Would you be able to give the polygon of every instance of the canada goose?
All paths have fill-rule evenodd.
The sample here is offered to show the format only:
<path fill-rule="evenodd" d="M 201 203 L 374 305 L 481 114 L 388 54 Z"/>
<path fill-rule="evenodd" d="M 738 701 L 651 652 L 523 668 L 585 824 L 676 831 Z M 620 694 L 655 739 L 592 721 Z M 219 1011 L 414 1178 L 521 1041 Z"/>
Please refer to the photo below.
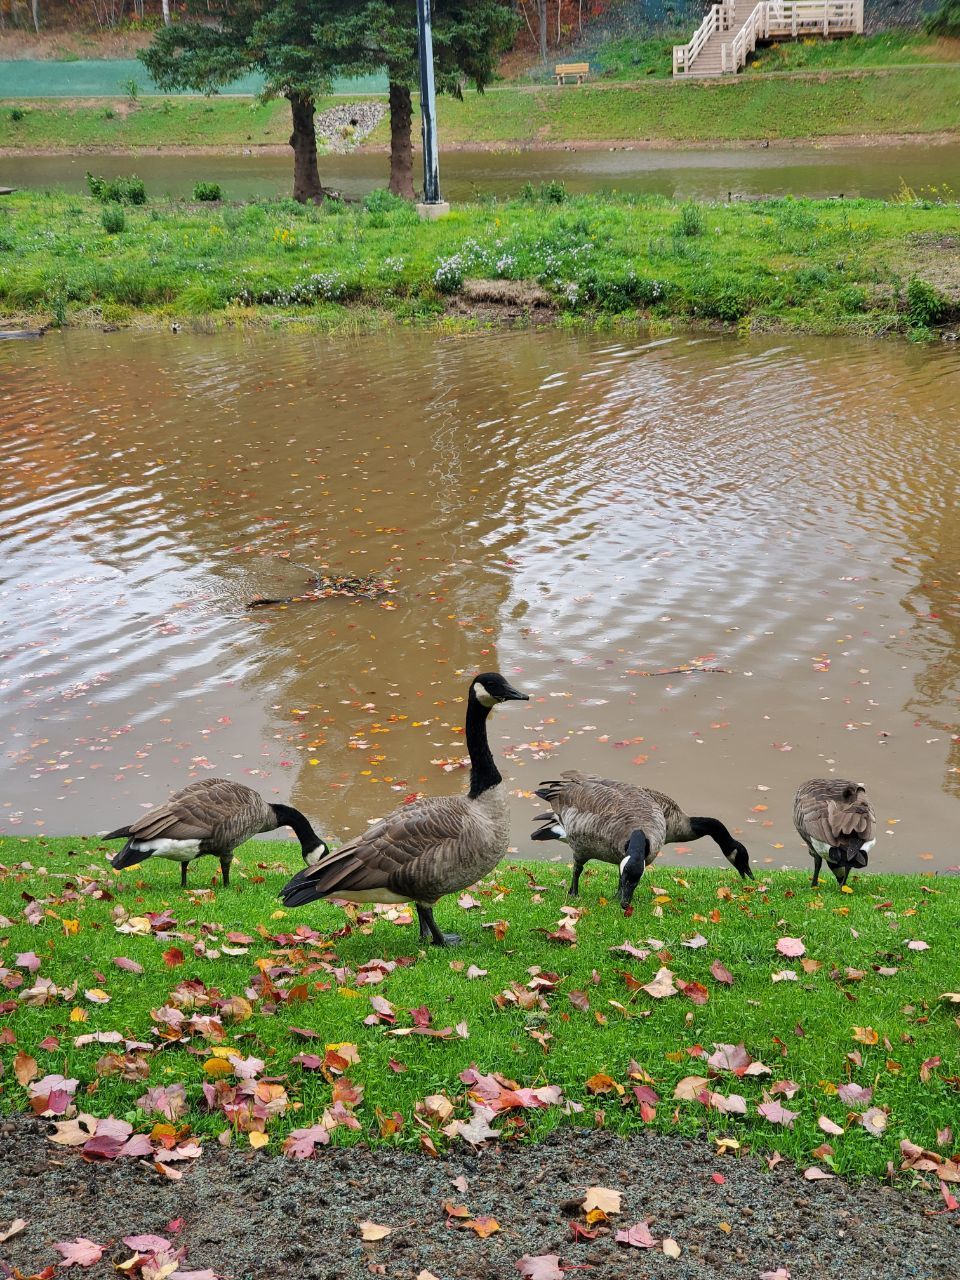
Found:
<path fill-rule="evenodd" d="M 511 700 L 528 700 L 528 696 L 516 690 L 499 673 L 482 673 L 471 681 L 467 700 L 465 737 L 471 763 L 470 787 L 467 796 L 426 797 L 392 812 L 314 867 L 303 868 L 280 891 L 285 906 L 295 907 L 323 898 L 359 903 L 415 903 L 420 929 L 420 942 L 442 945 L 459 941 L 459 935 L 442 933 L 434 920 L 432 906 L 444 895 L 463 890 L 491 871 L 506 851 L 509 838 L 508 806 L 503 781 L 488 746 L 486 720 L 494 705 Z"/>
<path fill-rule="evenodd" d="M 173 794 L 166 803 L 151 810 L 128 825 L 110 832 L 104 839 L 123 839 L 127 842 L 112 860 L 113 868 L 122 869 L 152 858 L 167 858 L 181 863 L 181 888 L 186 886 L 188 864 L 196 858 L 211 854 L 219 859 L 225 887 L 229 885 L 229 870 L 236 848 L 255 835 L 289 825 L 300 841 L 303 858 L 320 858 L 328 852 L 327 844 L 316 834 L 307 818 L 295 808 L 281 804 L 269 804 L 254 790 L 238 782 L 212 778 L 197 781 Z"/>
<path fill-rule="evenodd" d="M 807 845 L 815 864 L 811 887 L 817 887 L 824 858 L 842 889 L 852 869 L 865 867 L 876 840 L 876 818 L 863 784 L 847 780 L 816 778 L 801 784 L 796 793 L 794 804 L 794 820 L 797 831 Z"/>
<path fill-rule="evenodd" d="M 618 864 L 620 871 L 618 896 L 623 909 L 630 909 L 635 889 L 646 867 L 654 861 L 664 843 L 695 840 L 709 834 L 742 877 L 752 878 L 747 850 L 717 818 L 687 816 L 671 798 L 656 791 L 576 771 L 566 771 L 559 780 L 546 782 L 534 793 L 551 804 L 552 812 L 535 819 L 546 824 L 532 833 L 532 840 L 566 840 L 574 854 L 574 867 L 569 893 L 576 896 L 583 867 L 591 858 Z"/>

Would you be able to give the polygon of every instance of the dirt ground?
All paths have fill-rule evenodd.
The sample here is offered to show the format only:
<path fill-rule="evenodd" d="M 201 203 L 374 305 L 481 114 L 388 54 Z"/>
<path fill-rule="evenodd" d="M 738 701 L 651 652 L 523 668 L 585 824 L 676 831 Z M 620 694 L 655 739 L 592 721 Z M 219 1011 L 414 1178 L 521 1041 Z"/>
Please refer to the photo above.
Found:
<path fill-rule="evenodd" d="M 763 1272 L 785 1268 L 793 1280 L 955 1280 L 960 1272 L 960 1211 L 946 1212 L 938 1192 L 909 1192 L 877 1183 L 804 1182 L 798 1169 L 785 1161 L 770 1171 L 758 1157 L 717 1157 L 708 1144 L 646 1133 L 628 1141 L 591 1130 L 559 1130 L 537 1145 L 502 1145 L 474 1151 L 465 1145 L 439 1159 L 405 1151 L 319 1148 L 319 1158 L 305 1162 L 207 1144 L 201 1157 L 176 1184 L 161 1178 L 148 1166 L 132 1160 L 97 1166 L 45 1141 L 45 1122 L 29 1118 L 4 1123 L 0 1133 L 0 1234 L 16 1216 L 29 1219 L 25 1230 L 0 1247 L 0 1256 L 27 1277 L 59 1259 L 51 1243 L 83 1236 L 109 1246 L 98 1265 L 70 1273 L 99 1280 L 115 1275 L 114 1262 L 131 1256 L 121 1236 L 145 1233 L 167 1235 L 189 1250 L 183 1269 L 208 1268 L 234 1280 L 357 1280 L 374 1275 L 413 1280 L 425 1269 L 439 1280 L 516 1280 L 522 1255 L 557 1254 L 572 1280 L 581 1269 L 587 1280 L 758 1280 Z M 592 1240 L 573 1240 L 572 1222 L 583 1222 L 583 1191 L 594 1184 L 622 1191 L 622 1212 Z M 646 1220 L 655 1240 L 671 1237 L 680 1247 L 680 1257 L 615 1243 L 614 1231 Z M 450 1221 L 442 1205 L 448 1201 L 496 1219 L 501 1229 L 484 1239 Z M 365 1219 L 394 1229 L 378 1243 L 362 1243 L 357 1225 Z"/>

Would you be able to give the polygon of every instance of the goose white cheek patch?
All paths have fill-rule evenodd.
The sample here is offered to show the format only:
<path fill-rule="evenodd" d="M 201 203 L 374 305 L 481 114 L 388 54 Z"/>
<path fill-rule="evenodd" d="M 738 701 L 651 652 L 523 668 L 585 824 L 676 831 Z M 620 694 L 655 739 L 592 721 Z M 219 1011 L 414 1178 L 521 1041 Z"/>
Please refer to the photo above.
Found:
<path fill-rule="evenodd" d="M 473 687 L 474 694 L 479 702 L 484 706 L 489 708 L 496 705 L 496 700 L 480 681 L 475 681 Z"/>
<path fill-rule="evenodd" d="M 619 869 L 622 874 L 630 860 L 629 855 L 627 855 L 620 861 L 619 865 Z"/>

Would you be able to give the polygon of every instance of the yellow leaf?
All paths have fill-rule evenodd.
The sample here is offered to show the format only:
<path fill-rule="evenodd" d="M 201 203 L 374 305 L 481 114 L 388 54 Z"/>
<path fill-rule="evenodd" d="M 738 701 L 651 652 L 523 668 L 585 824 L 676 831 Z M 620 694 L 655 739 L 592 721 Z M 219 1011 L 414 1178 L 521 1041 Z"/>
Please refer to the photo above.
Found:
<path fill-rule="evenodd" d="M 80 923 L 79 919 L 62 919 L 61 923 L 65 934 L 69 936 L 77 934 L 80 928 Z"/>
<path fill-rule="evenodd" d="M 238 1050 L 231 1046 L 214 1046 L 209 1050 L 211 1057 L 224 1059 L 237 1058 L 241 1056 Z"/>
<path fill-rule="evenodd" d="M 283 909 L 278 909 L 271 913 L 270 919 L 284 919 L 287 913 Z"/>
<path fill-rule="evenodd" d="M 841 886 L 841 892 L 847 894 L 853 894 L 853 889 L 851 886 L 844 884 L 846 885 Z"/>
<path fill-rule="evenodd" d="M 583 1205 L 588 1214 L 594 1210 L 599 1210 L 602 1214 L 621 1213 L 621 1192 L 614 1189 L 597 1186 L 592 1186 L 587 1188 Z"/>
<path fill-rule="evenodd" d="M 857 1042 L 866 1045 L 876 1045 L 879 1040 L 879 1034 L 871 1027 L 863 1027 L 855 1026 L 853 1029 L 853 1039 Z"/>
<path fill-rule="evenodd" d="M 99 988 L 95 988 L 85 990 L 85 995 L 88 1000 L 94 1003 L 108 1003 L 111 998 L 107 992 Z"/>
<path fill-rule="evenodd" d="M 378 1241 L 383 1239 L 393 1231 L 393 1227 L 374 1223 L 368 1220 L 364 1220 L 359 1223 L 360 1235 L 361 1239 L 365 1241 Z"/>
<path fill-rule="evenodd" d="M 269 1138 L 266 1133 L 255 1130 L 249 1133 L 249 1142 L 252 1148 L 258 1149 L 266 1146 L 269 1142 Z"/>
<path fill-rule="evenodd" d="M 339 995 L 344 998 L 362 998 L 362 993 L 354 989 L 346 987 L 341 987 L 337 989 Z"/>
<path fill-rule="evenodd" d="M 728 1234 L 730 1233 L 732 1229 L 729 1223 L 725 1221 L 723 1221 L 718 1224 L 718 1228 L 725 1233 Z"/>
<path fill-rule="evenodd" d="M 70 1018 L 71 1022 L 86 1022 L 88 1019 L 88 1011 L 81 1007 L 75 1007 L 71 1009 Z"/>
<path fill-rule="evenodd" d="M 225 1061 L 223 1058 L 211 1057 L 204 1062 L 203 1066 L 203 1070 L 206 1075 L 216 1078 L 232 1075 L 233 1069 L 229 1062 Z"/>

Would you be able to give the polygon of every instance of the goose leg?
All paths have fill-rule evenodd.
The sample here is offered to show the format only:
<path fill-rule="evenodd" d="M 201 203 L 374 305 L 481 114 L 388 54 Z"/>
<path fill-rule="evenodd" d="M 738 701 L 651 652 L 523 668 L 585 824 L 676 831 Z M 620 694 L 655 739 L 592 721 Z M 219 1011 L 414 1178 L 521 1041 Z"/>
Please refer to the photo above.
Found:
<path fill-rule="evenodd" d="M 224 888 L 229 887 L 229 878 L 230 866 L 232 862 L 232 857 L 228 856 L 219 859 Z"/>
<path fill-rule="evenodd" d="M 833 872 L 841 889 L 845 886 L 850 872 L 850 865 L 845 863 L 831 866 Z"/>
<path fill-rule="evenodd" d="M 578 861 L 574 861 L 571 883 L 567 895 L 573 897 L 578 895 L 579 891 L 579 883 L 584 864 Z"/>
<path fill-rule="evenodd" d="M 461 936 L 457 934 L 445 934 L 440 930 L 435 921 L 432 908 L 419 903 L 415 904 L 420 926 L 420 942 L 425 943 L 431 943 L 438 946 L 453 945 L 461 941 Z"/>
<path fill-rule="evenodd" d="M 811 887 L 817 887 L 819 882 L 819 877 L 823 859 L 819 854 L 815 853 L 813 854 L 815 866 Z"/>
<path fill-rule="evenodd" d="M 185 889 L 187 885 L 187 873 L 188 863 L 185 861 L 180 863 L 181 867 L 180 884 L 181 889 Z"/>

